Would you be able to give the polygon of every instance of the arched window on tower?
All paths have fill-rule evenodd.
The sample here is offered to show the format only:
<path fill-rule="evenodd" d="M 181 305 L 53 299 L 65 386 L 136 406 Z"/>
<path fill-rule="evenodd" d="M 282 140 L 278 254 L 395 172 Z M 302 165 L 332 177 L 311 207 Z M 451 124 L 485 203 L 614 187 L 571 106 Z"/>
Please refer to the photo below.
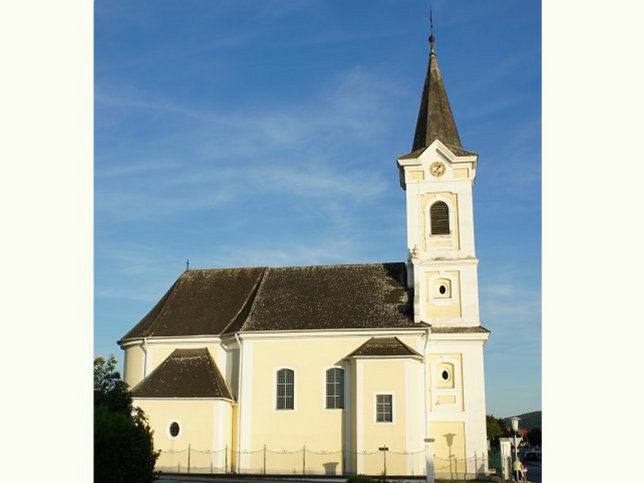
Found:
<path fill-rule="evenodd" d="M 444 201 L 437 201 L 431 205 L 430 209 L 431 229 L 431 235 L 450 235 L 449 212 L 449 207 Z"/>

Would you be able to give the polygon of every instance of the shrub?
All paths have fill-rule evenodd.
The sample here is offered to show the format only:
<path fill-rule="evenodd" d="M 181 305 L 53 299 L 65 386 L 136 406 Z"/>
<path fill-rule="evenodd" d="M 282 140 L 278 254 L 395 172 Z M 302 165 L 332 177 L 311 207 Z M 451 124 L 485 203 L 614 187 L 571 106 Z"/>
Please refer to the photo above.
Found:
<path fill-rule="evenodd" d="M 107 361 L 99 356 L 94 362 L 94 483 L 148 483 L 154 480 L 154 467 L 159 453 L 154 451 L 153 445 L 152 432 L 142 410 L 133 407 L 131 398 L 127 386 L 120 378 L 120 374 L 115 369 L 116 361 L 112 355 Z"/>

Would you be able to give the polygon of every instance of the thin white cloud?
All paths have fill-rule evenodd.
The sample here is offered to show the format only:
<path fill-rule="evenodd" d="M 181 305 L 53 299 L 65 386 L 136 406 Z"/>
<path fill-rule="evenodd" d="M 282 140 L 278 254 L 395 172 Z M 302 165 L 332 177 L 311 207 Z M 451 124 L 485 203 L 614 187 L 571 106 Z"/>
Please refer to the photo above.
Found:
<path fill-rule="evenodd" d="M 115 97 L 98 93 L 97 103 L 128 109 L 156 110 L 167 114 L 174 130 L 172 144 L 183 145 L 184 153 L 171 153 L 163 142 L 151 143 L 144 155 L 127 153 L 127 146 L 121 146 L 118 152 L 111 152 L 109 145 L 103 149 L 97 163 L 97 210 L 119 220 L 144 219 L 157 213 L 174 214 L 217 206 L 234 201 L 241 194 L 249 191 L 278 194 L 298 198 L 330 197 L 334 199 L 371 200 L 383 194 L 387 183 L 373 173 L 345 167 L 336 160 L 342 148 L 337 138 L 370 138 L 386 125 L 386 99 L 399 88 L 360 68 L 354 68 L 345 72 L 319 92 L 307 99 L 305 105 L 289 106 L 255 106 L 252 112 L 221 113 L 133 94 L 129 97 Z M 176 115 L 191 118 L 193 123 L 176 123 Z M 103 116 L 119 116 L 118 112 L 106 112 Z M 147 175 L 136 179 L 128 177 L 137 173 Z M 105 168 L 101 160 L 108 160 L 111 166 Z M 119 176 L 123 177 L 125 185 L 119 182 Z"/>

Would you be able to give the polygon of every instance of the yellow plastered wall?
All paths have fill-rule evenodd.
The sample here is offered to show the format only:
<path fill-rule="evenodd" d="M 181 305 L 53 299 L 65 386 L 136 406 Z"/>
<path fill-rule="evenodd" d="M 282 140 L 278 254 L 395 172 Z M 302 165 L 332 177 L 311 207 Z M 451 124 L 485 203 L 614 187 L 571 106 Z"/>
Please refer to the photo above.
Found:
<path fill-rule="evenodd" d="M 357 340 L 333 339 L 328 341 L 312 339 L 306 340 L 253 341 L 253 387 L 250 450 L 257 451 L 267 447 L 266 471 L 290 473 L 301 473 L 303 464 L 302 451 L 305 445 L 308 451 L 339 451 L 344 447 L 343 422 L 343 410 L 325 409 L 326 369 L 342 365 L 342 359 L 362 343 Z M 294 410 L 276 410 L 276 371 L 282 368 L 288 368 L 294 370 Z M 326 461 L 316 461 L 313 457 L 306 465 L 310 472 L 324 473 L 329 466 L 337 465 L 339 474 L 342 470 L 342 452 L 327 455 Z M 250 469 L 263 469 L 263 451 L 251 455 Z M 342 367 L 347 371 L 348 365 Z"/>
<path fill-rule="evenodd" d="M 134 387 L 139 382 L 143 379 L 144 365 L 144 353 L 141 347 L 137 345 L 128 347 L 125 351 L 124 368 L 124 381 L 128 384 L 130 388 Z"/>
<path fill-rule="evenodd" d="M 407 171 L 406 172 L 406 181 L 420 181 L 424 180 L 424 172 L 421 170 L 409 170 Z"/>
<path fill-rule="evenodd" d="M 425 295 L 426 299 L 425 314 L 426 319 L 437 318 L 462 317 L 460 290 L 460 271 L 446 271 L 442 272 L 434 271 L 429 271 L 424 273 L 426 291 Z M 440 284 L 440 280 L 445 276 L 451 279 L 450 288 L 451 298 L 437 297 L 437 288 L 436 286 Z"/>
<path fill-rule="evenodd" d="M 232 448 L 232 406 L 230 402 L 220 400 L 180 399 L 135 399 L 132 404 L 142 408 L 149 420 L 153 434 L 155 450 L 162 450 L 156 465 L 157 469 L 169 471 L 186 471 L 188 463 L 188 454 L 190 451 L 190 468 L 196 472 L 200 469 L 208 473 L 212 466 L 213 472 L 223 472 L 225 463 L 224 451 L 226 447 Z M 180 425 L 180 431 L 176 439 L 169 436 L 169 426 L 174 420 Z M 230 451 L 228 452 L 228 464 L 230 469 Z"/>
<path fill-rule="evenodd" d="M 421 250 L 426 251 L 435 248 L 450 248 L 454 250 L 458 250 L 460 245 L 459 242 L 459 232 L 458 211 L 457 194 L 450 192 L 438 192 L 434 193 L 427 193 L 420 195 L 419 212 L 420 227 L 421 231 L 420 237 L 421 243 Z M 428 214 L 429 206 L 439 199 L 446 200 L 450 208 L 450 217 L 449 215 L 451 236 L 441 235 L 430 237 L 429 243 L 425 243 L 430 230 Z"/>
<path fill-rule="evenodd" d="M 405 412 L 404 359 L 383 361 L 377 360 L 365 360 L 363 376 L 363 400 L 362 415 L 364 432 L 363 451 L 378 453 L 378 447 L 385 446 L 394 451 L 404 451 L 406 444 L 405 436 L 406 422 L 408 416 Z M 393 395 L 393 423 L 376 423 L 375 405 L 376 393 Z M 363 472 L 367 474 L 380 474 L 382 470 L 383 458 L 365 458 Z M 406 474 L 405 468 L 391 462 L 392 466 L 388 469 L 390 474 Z"/>
<path fill-rule="evenodd" d="M 411 437 L 412 445 L 414 440 L 420 441 L 421 433 L 415 435 L 415 428 L 421 428 L 423 423 L 418 412 L 413 410 L 409 411 L 407 396 L 414 402 L 423 396 L 414 383 L 409 388 L 405 388 L 405 367 L 410 359 L 399 359 L 377 360 L 360 360 L 363 365 L 362 399 L 363 403 L 361 413 L 363 433 L 361 450 L 369 454 L 362 456 L 363 465 L 362 472 L 366 474 L 379 475 L 384 469 L 384 457 L 378 448 L 384 446 L 389 448 L 387 456 L 387 474 L 409 474 L 408 465 L 412 465 L 412 473 L 418 474 L 422 472 L 422 455 L 418 454 L 409 456 L 400 454 L 408 451 L 413 452 L 413 448 L 408 448 L 408 432 L 411 428 L 414 433 Z M 376 394 L 392 394 L 393 423 L 376 422 Z M 421 370 L 423 364 L 412 360 L 412 369 Z"/>
<path fill-rule="evenodd" d="M 267 472 L 298 473 L 302 471 L 302 451 L 306 445 L 306 472 L 319 474 L 342 473 L 344 463 L 347 467 L 351 463 L 343 460 L 343 448 L 348 450 L 347 437 L 354 449 L 356 442 L 352 435 L 351 424 L 344 416 L 346 410 L 326 409 L 326 370 L 335 366 L 342 366 L 345 370 L 345 379 L 351 374 L 351 387 L 355 387 L 355 373 L 351 372 L 350 364 L 343 359 L 370 338 L 343 338 L 253 341 L 252 350 L 253 391 L 252 396 L 250 447 L 245 449 L 257 452 L 250 455 L 249 467 L 246 471 L 263 470 L 264 458 L 263 445 L 267 447 L 266 464 Z M 281 368 L 289 368 L 295 371 L 295 410 L 276 410 L 276 371 Z M 352 389 L 347 389 L 353 397 L 345 397 L 345 409 L 350 404 L 355 405 L 351 412 L 354 416 L 357 410 L 372 415 L 371 396 L 368 400 L 368 407 L 356 408 Z M 401 337 L 402 341 L 415 349 L 417 337 Z M 404 378 L 397 368 L 395 384 L 404 384 Z M 371 376 L 374 381 L 389 378 L 389 373 Z M 403 425 L 395 428 L 405 429 Z M 312 454 L 325 452 L 328 454 Z"/>
<path fill-rule="evenodd" d="M 444 476 L 463 473 L 465 469 L 465 453 L 464 422 L 432 422 L 430 425 L 430 437 L 435 438 L 434 449 L 434 467 L 436 475 Z"/>
<path fill-rule="evenodd" d="M 469 175 L 468 168 L 456 168 L 452 170 L 452 177 L 455 179 L 461 179 L 468 178 Z"/>

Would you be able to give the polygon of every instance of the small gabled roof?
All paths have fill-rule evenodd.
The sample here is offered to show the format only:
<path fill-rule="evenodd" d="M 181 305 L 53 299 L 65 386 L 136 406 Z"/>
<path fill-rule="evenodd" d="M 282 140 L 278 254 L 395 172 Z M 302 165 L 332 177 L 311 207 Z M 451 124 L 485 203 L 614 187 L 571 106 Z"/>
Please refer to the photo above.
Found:
<path fill-rule="evenodd" d="M 162 398 L 194 397 L 207 398 L 222 398 L 232 400 L 231 393 L 215 362 L 206 348 L 197 349 L 177 349 L 143 380 L 132 389 L 131 393 L 134 398 L 145 398 L 149 397 Z"/>
<path fill-rule="evenodd" d="M 414 357 L 418 357 L 422 358 L 422 355 L 417 352 L 401 341 L 396 337 L 372 337 L 357 349 L 347 356 L 347 358 L 356 357 L 398 357 L 403 356 Z"/>

